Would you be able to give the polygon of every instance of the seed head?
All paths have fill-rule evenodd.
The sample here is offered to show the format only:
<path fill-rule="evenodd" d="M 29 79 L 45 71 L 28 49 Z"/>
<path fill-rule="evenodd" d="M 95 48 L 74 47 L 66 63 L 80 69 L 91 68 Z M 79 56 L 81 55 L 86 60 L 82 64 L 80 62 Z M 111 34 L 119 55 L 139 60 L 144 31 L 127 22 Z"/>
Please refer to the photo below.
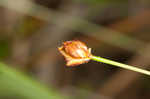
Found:
<path fill-rule="evenodd" d="M 65 58 L 67 62 L 67 64 L 65 65 L 70 66 L 75 66 L 80 64 L 87 63 L 91 58 L 90 59 L 91 53 L 91 48 L 87 48 L 87 46 L 82 42 L 78 40 L 71 40 L 73 41 L 68 41 L 64 42 L 62 46 L 57 49 L 60 51 L 60 52 Z"/>

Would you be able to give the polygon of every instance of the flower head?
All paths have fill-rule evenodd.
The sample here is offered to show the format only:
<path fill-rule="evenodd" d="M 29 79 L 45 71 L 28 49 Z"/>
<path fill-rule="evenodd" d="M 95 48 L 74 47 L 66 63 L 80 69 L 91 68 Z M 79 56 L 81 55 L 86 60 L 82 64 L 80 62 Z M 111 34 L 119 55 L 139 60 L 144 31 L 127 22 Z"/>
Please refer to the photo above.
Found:
<path fill-rule="evenodd" d="M 70 66 L 75 66 L 80 64 L 87 63 L 91 58 L 90 59 L 91 53 L 91 48 L 87 48 L 87 46 L 82 42 L 78 40 L 74 40 L 72 41 L 68 41 L 64 42 L 62 46 L 58 48 L 60 52 L 65 58 L 67 62 L 67 64 L 65 65 Z"/>

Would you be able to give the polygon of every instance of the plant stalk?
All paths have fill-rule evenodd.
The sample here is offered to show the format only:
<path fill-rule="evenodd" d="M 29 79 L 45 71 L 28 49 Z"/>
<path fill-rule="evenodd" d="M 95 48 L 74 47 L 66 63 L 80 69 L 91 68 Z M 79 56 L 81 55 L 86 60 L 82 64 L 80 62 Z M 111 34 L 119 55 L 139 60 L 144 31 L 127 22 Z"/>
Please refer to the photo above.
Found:
<path fill-rule="evenodd" d="M 143 74 L 148 75 L 150 76 L 150 71 L 146 70 L 136 67 L 129 65 L 128 65 L 114 61 L 107 59 L 97 56 L 91 56 L 91 59 L 95 61 L 104 63 L 108 64 L 122 68 L 133 71 L 138 72 Z"/>

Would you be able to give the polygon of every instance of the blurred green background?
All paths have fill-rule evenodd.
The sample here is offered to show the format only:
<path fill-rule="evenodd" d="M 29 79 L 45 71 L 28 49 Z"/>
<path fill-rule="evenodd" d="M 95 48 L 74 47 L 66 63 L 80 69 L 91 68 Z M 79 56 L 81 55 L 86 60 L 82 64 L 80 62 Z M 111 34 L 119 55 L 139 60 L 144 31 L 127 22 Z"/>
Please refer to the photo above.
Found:
<path fill-rule="evenodd" d="M 89 63 L 74 67 L 66 67 L 64 58 L 60 54 L 57 48 L 65 41 L 76 39 L 85 42 L 92 50 L 92 54 L 110 59 L 127 64 L 150 70 L 150 31 L 150 0 L 0 0 L 0 87 L 0 99 L 148 99 L 150 95 L 150 77 L 131 71 L 126 70 L 101 63 L 90 61 Z"/>

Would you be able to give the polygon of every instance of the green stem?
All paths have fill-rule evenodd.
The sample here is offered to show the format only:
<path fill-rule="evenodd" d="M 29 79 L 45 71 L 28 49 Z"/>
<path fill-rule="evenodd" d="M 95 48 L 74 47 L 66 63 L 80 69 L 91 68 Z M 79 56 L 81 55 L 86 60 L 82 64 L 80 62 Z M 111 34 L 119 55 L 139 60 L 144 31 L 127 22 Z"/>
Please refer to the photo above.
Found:
<path fill-rule="evenodd" d="M 126 69 L 137 72 L 142 73 L 146 75 L 149 75 L 150 77 L 150 71 L 149 71 L 142 69 L 132 66 L 121 63 L 117 62 L 107 59 L 100 57 L 96 56 L 92 56 L 91 59 L 95 61 L 104 63 L 112 65 Z"/>

